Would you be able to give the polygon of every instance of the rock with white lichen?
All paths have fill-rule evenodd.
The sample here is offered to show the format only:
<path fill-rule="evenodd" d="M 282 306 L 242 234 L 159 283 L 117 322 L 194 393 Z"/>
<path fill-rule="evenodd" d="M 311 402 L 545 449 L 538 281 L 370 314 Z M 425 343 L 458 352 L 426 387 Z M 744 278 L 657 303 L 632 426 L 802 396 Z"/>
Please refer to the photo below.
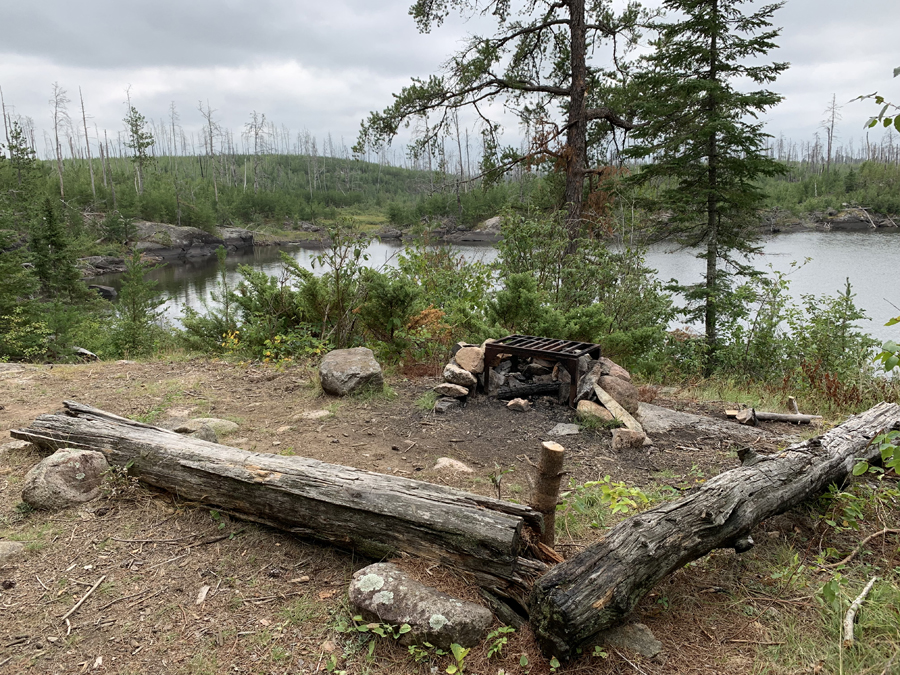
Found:
<path fill-rule="evenodd" d="M 458 644 L 464 647 L 473 647 L 482 641 L 493 621 L 493 614 L 481 605 L 457 599 L 415 581 L 395 565 L 388 563 L 377 563 L 357 571 L 352 578 L 349 591 L 349 599 L 359 613 L 368 620 L 391 624 L 397 627 L 407 623 L 412 629 L 399 638 L 402 645 L 429 643 L 443 649 L 449 649 L 451 644 Z"/>

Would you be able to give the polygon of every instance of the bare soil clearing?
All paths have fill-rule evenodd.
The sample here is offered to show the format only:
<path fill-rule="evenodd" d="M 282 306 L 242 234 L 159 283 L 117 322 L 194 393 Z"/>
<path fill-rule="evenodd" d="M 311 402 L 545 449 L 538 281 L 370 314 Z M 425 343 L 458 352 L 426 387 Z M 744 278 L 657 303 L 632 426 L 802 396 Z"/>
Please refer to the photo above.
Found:
<path fill-rule="evenodd" d="M 367 658 L 366 635 L 335 631 L 341 620 L 349 620 L 345 591 L 352 572 L 371 561 L 318 545 L 141 487 L 121 476 L 110 478 L 105 499 L 50 515 L 21 508 L 21 480 L 39 456 L 16 452 L 0 460 L 0 538 L 24 541 L 27 552 L 0 564 L 0 672 L 221 673 L 312 673 L 332 665 L 350 672 L 429 672 L 431 663 L 417 664 L 400 647 L 379 643 L 373 660 Z M 653 446 L 614 453 L 609 430 L 583 430 L 578 436 L 548 437 L 555 424 L 575 422 L 574 412 L 547 399 L 525 413 L 508 411 L 504 403 L 483 397 L 443 416 L 419 408 L 416 403 L 438 380 L 387 378 L 394 395 L 338 399 L 321 396 L 309 369 L 199 361 L 36 366 L 0 365 L 0 443 L 6 442 L 9 429 L 26 427 L 38 415 L 59 410 L 62 400 L 75 400 L 117 414 L 159 424 L 170 418 L 219 417 L 238 422 L 239 430 L 219 442 L 250 450 L 299 455 L 383 473 L 394 473 L 496 496 L 497 489 L 489 476 L 511 468 L 499 484 L 502 498 L 527 501 L 542 441 L 555 440 L 565 446 L 567 478 L 577 484 L 611 475 L 613 480 L 650 489 L 666 484 L 677 492 L 738 464 L 735 448 L 751 444 L 760 451 L 775 450 L 782 441 L 762 430 L 754 441 L 687 427 L 651 435 Z M 805 536 L 789 517 L 784 526 L 769 525 L 750 554 L 719 551 L 671 576 L 635 612 L 666 646 L 664 665 L 615 651 L 606 659 L 584 657 L 559 672 L 752 673 L 758 643 L 766 641 L 766 620 L 735 609 L 729 591 L 744 585 L 752 560 L 787 537 Z M 527 628 L 512 636 L 501 658 L 486 659 L 488 645 L 474 649 L 467 662 L 467 673 L 547 673 L 551 667 L 538 654 Z M 424 582 L 478 602 L 478 594 L 443 569 L 406 559 L 400 563 Z M 725 419 L 723 405 L 701 405 L 658 399 L 653 403 Z M 439 457 L 457 458 L 474 470 L 469 474 L 433 470 Z M 593 529 L 579 539 L 562 539 L 559 551 L 571 554 L 602 533 Z M 66 622 L 61 619 L 103 576 L 103 580 Z M 796 434 L 797 426 L 765 425 L 777 434 Z M 325 409 L 331 416 L 308 420 L 302 414 Z M 442 673 L 447 659 L 434 661 Z"/>

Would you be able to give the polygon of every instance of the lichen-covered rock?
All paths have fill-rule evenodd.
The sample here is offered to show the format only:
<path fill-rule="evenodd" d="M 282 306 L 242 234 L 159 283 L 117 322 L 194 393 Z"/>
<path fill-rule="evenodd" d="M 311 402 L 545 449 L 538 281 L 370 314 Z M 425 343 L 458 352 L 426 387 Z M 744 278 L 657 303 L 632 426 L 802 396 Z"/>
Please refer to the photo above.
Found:
<path fill-rule="evenodd" d="M 661 654 L 663 646 L 644 623 L 635 623 L 613 628 L 602 632 L 595 637 L 595 641 L 603 645 L 629 650 L 647 658 L 655 658 Z"/>
<path fill-rule="evenodd" d="M 454 363 L 448 363 L 443 370 L 443 379 L 447 382 L 468 388 L 472 388 L 476 386 L 477 382 L 475 375 Z"/>
<path fill-rule="evenodd" d="M 23 501 L 36 509 L 57 510 L 76 504 L 87 502 L 99 497 L 103 474 L 109 469 L 105 456 L 98 452 L 75 449 L 61 449 L 43 460 L 28 472 L 25 478 L 22 496 Z"/>
<path fill-rule="evenodd" d="M 319 368 L 320 381 L 323 389 L 326 393 L 338 396 L 345 396 L 367 388 L 379 390 L 383 387 L 383 376 L 381 367 L 376 360 L 371 349 L 362 347 L 357 348 L 333 350 L 324 357 Z"/>
<path fill-rule="evenodd" d="M 465 387 L 447 382 L 444 382 L 434 387 L 433 391 L 440 396 L 445 396 L 455 398 L 461 398 L 469 395 L 469 390 Z"/>
<path fill-rule="evenodd" d="M 368 620 L 387 623 L 397 626 L 408 624 L 412 629 L 400 637 L 400 641 L 403 645 L 429 643 L 443 649 L 449 649 L 453 642 L 464 647 L 472 647 L 480 643 L 493 621 L 493 614 L 482 606 L 457 599 L 415 581 L 395 565 L 388 563 L 377 563 L 357 571 L 352 578 L 349 591 L 349 599 L 356 609 Z"/>

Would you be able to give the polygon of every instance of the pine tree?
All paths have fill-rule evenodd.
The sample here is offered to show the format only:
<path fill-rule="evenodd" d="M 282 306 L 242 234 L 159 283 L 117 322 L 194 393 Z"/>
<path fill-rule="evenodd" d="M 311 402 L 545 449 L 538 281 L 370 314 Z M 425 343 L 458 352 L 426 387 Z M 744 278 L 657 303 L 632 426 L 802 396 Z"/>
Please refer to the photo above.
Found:
<path fill-rule="evenodd" d="M 70 239 L 50 198 L 45 196 L 40 212 L 40 217 L 33 222 L 30 245 L 35 272 L 39 280 L 42 294 L 53 301 L 71 302 L 84 300 L 92 295 L 81 280 L 81 275 L 76 265 L 74 252 L 71 247 Z"/>
<path fill-rule="evenodd" d="M 143 195 L 144 189 L 144 168 L 153 160 L 149 153 L 150 149 L 156 143 L 152 134 L 147 128 L 148 124 L 146 118 L 136 110 L 133 106 L 129 105 L 129 110 L 124 120 L 128 137 L 124 145 L 132 151 L 132 160 L 135 172 L 136 189 L 139 195 Z"/>
<path fill-rule="evenodd" d="M 155 323 L 162 315 L 160 308 L 166 301 L 156 288 L 158 282 L 146 279 L 146 273 L 156 268 L 143 260 L 139 252 L 134 251 L 126 261 L 126 271 L 123 275 L 116 311 L 117 317 L 113 330 L 113 343 L 122 356 L 134 356 L 150 352 L 156 343 L 159 331 L 155 329 Z"/>
<path fill-rule="evenodd" d="M 660 26 L 654 52 L 646 58 L 647 69 L 636 77 L 635 88 L 647 92 L 639 104 L 641 117 L 647 123 L 634 132 L 630 157 L 651 162 L 633 179 L 642 185 L 652 182 L 659 187 L 654 207 L 671 212 L 667 234 L 688 246 L 699 247 L 707 265 L 703 283 L 683 290 L 690 304 L 688 317 L 704 321 L 708 352 L 707 371 L 714 362 L 721 308 L 727 301 L 733 275 L 752 273 L 749 267 L 734 256 L 754 252 L 754 231 L 764 196 L 756 182 L 761 177 L 781 174 L 785 169 L 765 153 L 766 134 L 756 116 L 781 101 L 781 96 L 764 88 L 744 93 L 736 88 L 738 80 L 766 86 L 789 66 L 785 63 L 758 64 L 758 59 L 777 47 L 774 41 L 780 30 L 773 30 L 770 19 L 781 4 L 768 5 L 749 15 L 740 10 L 746 0 L 665 0 L 664 8 L 683 19 Z"/>

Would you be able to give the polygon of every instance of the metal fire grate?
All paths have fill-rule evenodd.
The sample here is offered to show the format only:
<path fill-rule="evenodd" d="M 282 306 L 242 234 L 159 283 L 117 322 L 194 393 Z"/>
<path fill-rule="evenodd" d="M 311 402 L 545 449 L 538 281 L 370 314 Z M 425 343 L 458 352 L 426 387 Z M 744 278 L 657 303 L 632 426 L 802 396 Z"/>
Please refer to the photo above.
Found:
<path fill-rule="evenodd" d="M 601 352 L 601 346 L 596 344 L 523 335 L 511 335 L 485 345 L 485 367 L 496 367 L 500 354 L 511 354 L 515 356 L 538 357 L 559 362 L 568 370 L 571 379 L 569 404 L 573 406 L 579 383 L 579 359 L 586 354 L 599 359 Z"/>

